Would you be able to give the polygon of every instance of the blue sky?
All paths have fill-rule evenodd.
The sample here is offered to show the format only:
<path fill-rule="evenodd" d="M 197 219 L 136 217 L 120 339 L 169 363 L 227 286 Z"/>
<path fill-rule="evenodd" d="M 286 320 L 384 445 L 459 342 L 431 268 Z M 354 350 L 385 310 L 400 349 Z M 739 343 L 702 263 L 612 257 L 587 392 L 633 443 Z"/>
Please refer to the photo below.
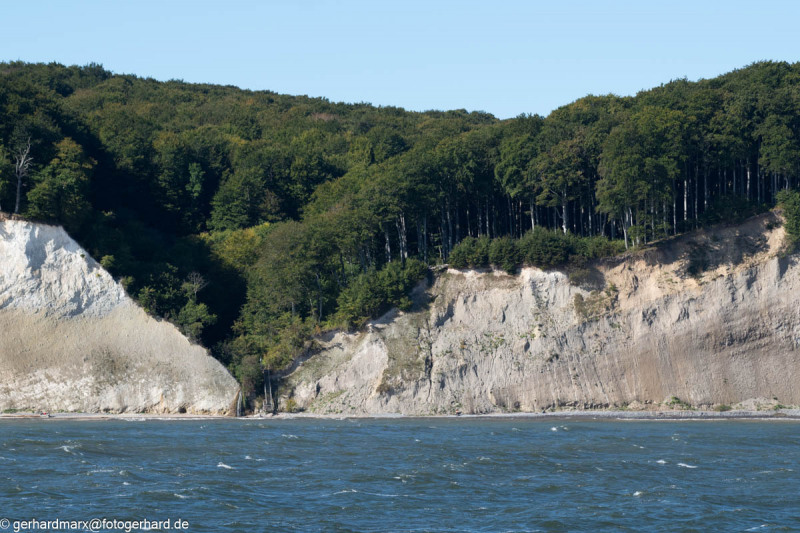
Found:
<path fill-rule="evenodd" d="M 3 24 L 0 30 L 0 60 L 55 61 L 67 64 L 101 63 L 113 72 L 167 79 L 228 84 L 250 89 L 325 97 L 331 100 L 391 105 L 413 110 L 462 108 L 487 111 L 503 119 L 523 113 L 545 114 L 586 94 L 632 94 L 675 78 L 708 78 L 762 59 L 800 61 L 800 1 L 607 1 L 571 0 L 546 2 L 530 0 L 326 1 L 322 0 L 262 1 L 128 1 L 100 0 L 76 2 L 29 0 L 3 3 Z"/>

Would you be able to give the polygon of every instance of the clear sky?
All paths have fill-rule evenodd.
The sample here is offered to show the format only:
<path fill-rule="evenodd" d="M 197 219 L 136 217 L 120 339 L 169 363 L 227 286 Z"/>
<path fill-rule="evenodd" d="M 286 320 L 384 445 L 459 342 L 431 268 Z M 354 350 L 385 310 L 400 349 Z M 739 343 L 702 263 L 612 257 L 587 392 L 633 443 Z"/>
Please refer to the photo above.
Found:
<path fill-rule="evenodd" d="M 400 106 L 410 110 L 453 109 L 484 110 L 504 119 L 523 113 L 544 114 L 589 93 L 629 95 L 676 78 L 708 78 L 762 59 L 800 61 L 800 1 L 752 0 L 589 1 L 473 0 L 340 0 L 210 1 L 206 0 L 66 1 L 3 1 L 0 31 L 0 59 L 73 64 L 100 63 L 113 72 L 157 78 L 236 85 L 243 88 L 325 97 L 331 100 Z"/>

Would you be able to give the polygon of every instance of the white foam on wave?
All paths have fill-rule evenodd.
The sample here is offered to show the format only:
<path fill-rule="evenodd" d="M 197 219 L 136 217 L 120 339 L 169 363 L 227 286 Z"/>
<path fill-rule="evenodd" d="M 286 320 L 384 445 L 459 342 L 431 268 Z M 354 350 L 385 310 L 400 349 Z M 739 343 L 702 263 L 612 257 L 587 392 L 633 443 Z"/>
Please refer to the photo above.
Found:
<path fill-rule="evenodd" d="M 348 493 L 355 493 L 359 492 L 358 490 L 354 489 L 346 489 L 334 493 L 334 495 L 336 495 Z"/>
<path fill-rule="evenodd" d="M 656 461 L 657 464 L 666 464 L 666 461 L 662 459 Z"/>
<path fill-rule="evenodd" d="M 677 466 L 685 468 L 694 469 L 698 468 L 697 466 L 685 464 L 686 463 L 677 463 Z"/>
<path fill-rule="evenodd" d="M 175 493 L 173 493 L 173 497 L 174 496 L 180 499 L 186 499 L 187 497 L 187 496 Z"/>
<path fill-rule="evenodd" d="M 227 469 L 232 469 L 234 468 L 230 466 L 221 462 L 219 462 L 217 466 L 217 467 Z"/>
<path fill-rule="evenodd" d="M 558 428 L 556 427 L 551 427 L 550 430 L 554 432 L 557 432 L 558 430 Z"/>
<path fill-rule="evenodd" d="M 283 434 L 281 435 L 283 438 L 292 439 L 296 439 L 300 438 L 296 435 L 290 434 Z"/>
<path fill-rule="evenodd" d="M 633 494 L 634 497 L 638 497 L 642 495 L 644 493 L 641 491 L 635 491 Z"/>
<path fill-rule="evenodd" d="M 364 492 L 364 494 L 381 497 L 399 497 L 399 494 L 390 494 L 380 493 Z"/>

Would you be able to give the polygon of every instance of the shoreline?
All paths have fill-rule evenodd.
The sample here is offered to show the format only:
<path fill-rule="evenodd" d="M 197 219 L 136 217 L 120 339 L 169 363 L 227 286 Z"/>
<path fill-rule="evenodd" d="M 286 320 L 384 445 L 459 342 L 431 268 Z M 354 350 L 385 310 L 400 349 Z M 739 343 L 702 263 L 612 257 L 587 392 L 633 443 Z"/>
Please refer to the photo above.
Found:
<path fill-rule="evenodd" d="M 529 412 L 446 415 L 410 415 L 393 413 L 348 415 L 305 413 L 280 413 L 272 415 L 257 414 L 240 417 L 221 415 L 187 414 L 131 413 L 54 413 L 46 416 L 31 412 L 7 413 L 0 414 L 0 420 L 55 420 L 88 421 L 116 420 L 129 421 L 173 421 L 228 420 L 255 421 L 315 419 L 322 420 L 371 419 L 377 420 L 392 419 L 522 419 L 536 420 L 557 419 L 583 420 L 684 421 L 725 420 L 800 420 L 800 409 L 757 410 L 708 411 L 691 410 L 675 411 L 584 410 L 541 412 L 537 413 Z"/>

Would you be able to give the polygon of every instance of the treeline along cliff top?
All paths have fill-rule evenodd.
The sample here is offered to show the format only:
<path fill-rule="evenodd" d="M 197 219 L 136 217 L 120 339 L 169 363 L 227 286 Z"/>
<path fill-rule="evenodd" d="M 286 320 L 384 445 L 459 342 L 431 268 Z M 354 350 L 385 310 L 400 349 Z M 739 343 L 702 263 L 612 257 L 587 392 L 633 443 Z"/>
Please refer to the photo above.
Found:
<path fill-rule="evenodd" d="M 410 307 L 408 292 L 426 273 L 428 265 L 448 262 L 461 267 L 493 264 L 511 270 L 523 263 L 546 267 L 570 266 L 710 223 L 729 222 L 774 205 L 780 190 L 796 188 L 800 169 L 800 63 L 760 62 L 707 81 L 677 80 L 630 97 L 586 96 L 543 117 L 523 115 L 503 122 L 483 112 L 450 111 L 408 112 L 398 108 L 336 103 L 321 99 L 112 74 L 97 65 L 80 66 L 0 63 L 0 210 L 64 226 L 117 278 L 148 312 L 175 322 L 190 337 L 210 347 L 251 393 L 260 389 L 263 368 L 282 369 L 303 351 L 311 334 L 328 328 L 355 327 L 393 306 Z"/>

